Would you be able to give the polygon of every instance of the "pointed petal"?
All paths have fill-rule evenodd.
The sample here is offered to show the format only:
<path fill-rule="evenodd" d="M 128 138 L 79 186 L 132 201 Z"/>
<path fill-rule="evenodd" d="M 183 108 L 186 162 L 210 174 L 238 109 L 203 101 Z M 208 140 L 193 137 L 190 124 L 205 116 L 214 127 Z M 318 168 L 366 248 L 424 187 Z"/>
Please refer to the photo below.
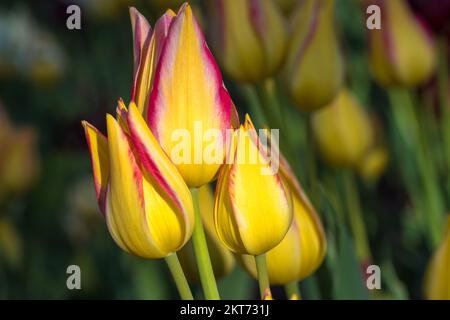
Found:
<path fill-rule="evenodd" d="M 106 137 L 93 126 L 86 121 L 82 121 L 91 157 L 91 163 L 93 172 L 94 182 L 97 199 L 101 212 L 105 215 L 105 206 L 107 186 L 109 179 L 109 163 L 108 146 Z"/>
<path fill-rule="evenodd" d="M 147 117 L 150 128 L 167 154 L 171 155 L 171 151 L 177 142 L 172 139 L 172 135 L 176 130 L 184 129 L 194 134 L 195 126 L 201 124 L 203 132 L 209 129 L 223 130 L 231 128 L 232 110 L 234 106 L 228 93 L 224 87 L 220 72 L 207 46 L 203 35 L 189 5 L 185 4 L 181 9 L 179 13 L 173 20 L 159 61 L 149 102 Z M 189 186 L 200 186 L 212 180 L 218 171 L 220 164 L 210 164 L 206 165 L 202 162 L 190 161 L 190 163 L 177 166 Z M 223 145 L 223 141 L 215 141 L 215 143 Z"/>
<path fill-rule="evenodd" d="M 144 199 L 143 176 L 130 147 L 127 137 L 117 122 L 111 115 L 107 115 L 108 144 L 110 155 L 110 163 L 111 173 L 107 199 L 106 212 L 107 224 L 111 234 L 118 245 L 126 251 L 142 257 L 154 258 L 159 257 L 164 257 L 168 252 L 162 252 L 150 235 L 148 228 L 146 213 L 144 207 Z"/>
<path fill-rule="evenodd" d="M 182 245 L 187 241 L 192 233 L 194 217 L 192 200 L 190 192 L 181 175 L 161 148 L 136 107 L 133 103 L 130 103 L 127 120 L 130 133 L 137 156 L 142 165 L 148 173 L 148 179 L 161 196 L 165 199 L 176 215 L 183 219 L 182 225 L 184 234 Z"/>

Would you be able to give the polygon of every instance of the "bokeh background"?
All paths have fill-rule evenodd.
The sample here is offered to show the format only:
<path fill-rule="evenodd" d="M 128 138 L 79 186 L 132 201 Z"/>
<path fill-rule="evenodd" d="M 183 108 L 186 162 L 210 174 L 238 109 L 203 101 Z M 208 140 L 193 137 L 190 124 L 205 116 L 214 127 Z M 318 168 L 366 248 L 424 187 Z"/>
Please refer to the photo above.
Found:
<path fill-rule="evenodd" d="M 86 119 L 105 133 L 105 113 L 113 112 L 118 98 L 129 99 L 132 81 L 132 34 L 127 6 L 134 5 L 153 23 L 166 7 L 165 1 L 88 0 L 84 1 L 19 1 L 2 0 L 0 4 L 0 134 L 8 138 L 0 140 L 0 298 L 91 299 L 166 299 L 179 297 L 163 261 L 146 261 L 128 255 L 117 248 L 110 236 L 97 207 L 91 174 L 89 156 L 80 120 Z M 297 110 L 287 98 L 282 101 L 292 125 L 288 131 L 297 145 L 304 146 L 293 151 L 301 182 L 315 204 L 320 202 L 319 214 L 326 229 L 328 244 L 327 257 L 318 272 L 301 283 L 304 298 L 366 298 L 423 299 L 423 284 L 426 265 L 436 247 L 430 243 L 426 220 L 429 208 L 439 201 L 443 229 L 445 225 L 445 214 L 450 210 L 450 160 L 445 158 L 439 136 L 442 124 L 436 76 L 415 91 L 422 106 L 418 115 L 424 135 L 425 157 L 431 167 L 433 177 L 432 196 L 421 188 L 424 184 L 414 163 L 415 154 L 405 142 L 400 128 L 393 126 L 389 97 L 385 90 L 374 82 L 368 66 L 368 51 L 364 12 L 359 1 L 335 0 L 336 25 L 345 60 L 347 86 L 368 112 L 374 116 L 383 145 L 383 156 L 386 161 L 376 173 L 376 179 L 365 179 L 363 174 L 332 168 L 316 154 L 311 156 L 305 115 Z M 219 281 L 221 297 L 231 299 L 258 298 L 257 283 L 237 265 L 230 275 Z M 361 260 L 357 252 L 359 245 L 350 223 L 344 223 L 348 214 L 356 210 L 362 215 L 371 252 L 371 262 Z M 224 80 L 241 116 L 252 110 L 244 93 L 248 89 L 232 79 L 224 71 Z M 382 273 L 382 290 L 369 292 L 365 287 L 363 266 L 368 263 L 380 265 Z M 74 2 L 80 6 L 82 14 L 81 30 L 67 30 L 66 25 L 66 7 Z M 71 264 L 79 265 L 82 272 L 82 290 L 67 290 L 66 285 L 66 268 Z M 193 1 L 192 5 L 206 31 L 208 14 L 203 1 Z M 424 14 L 423 0 L 410 1 L 418 14 Z M 438 11 L 449 11 L 447 0 L 440 4 Z M 254 115 L 257 126 L 265 126 L 265 120 Z M 167 1 L 167 7 L 177 8 L 177 1 Z M 275 288 L 274 296 L 283 297 L 283 290 Z M 310 177 L 312 164 L 318 177 Z M 446 38 L 445 30 L 434 37 Z M 444 26 L 450 19 L 448 15 L 442 18 Z M 194 284 L 194 290 L 199 294 L 200 286 Z"/>

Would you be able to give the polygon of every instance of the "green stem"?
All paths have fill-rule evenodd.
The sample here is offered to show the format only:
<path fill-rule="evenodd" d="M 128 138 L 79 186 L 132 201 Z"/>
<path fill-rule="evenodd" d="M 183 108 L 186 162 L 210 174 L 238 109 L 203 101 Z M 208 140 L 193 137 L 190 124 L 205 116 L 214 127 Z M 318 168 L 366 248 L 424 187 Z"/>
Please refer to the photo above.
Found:
<path fill-rule="evenodd" d="M 266 254 L 262 254 L 260 255 L 255 256 L 255 259 L 257 270 L 259 286 L 261 299 L 265 299 L 269 294 L 271 296 L 269 279 L 267 269 L 266 258 Z"/>
<path fill-rule="evenodd" d="M 301 300 L 301 294 L 299 286 L 297 281 L 294 281 L 290 283 L 285 285 L 285 289 L 286 293 L 288 299 L 293 299 L 291 298 L 296 297 L 295 301 L 296 300 Z"/>
<path fill-rule="evenodd" d="M 417 193 L 411 196 L 424 200 L 427 209 L 424 213 L 424 217 L 427 221 L 428 233 L 427 231 L 428 239 L 432 248 L 436 247 L 439 243 L 442 235 L 442 226 L 444 210 L 444 204 L 439 186 L 438 176 L 434 165 L 425 132 L 419 121 L 419 117 L 416 110 L 415 99 L 412 93 L 407 89 L 399 89 L 390 91 L 391 107 L 395 124 L 401 135 L 404 142 L 408 145 L 410 154 L 408 158 L 415 159 L 418 172 L 419 183 L 423 188 L 419 188 Z"/>
<path fill-rule="evenodd" d="M 166 262 L 174 280 L 180 296 L 184 300 L 193 300 L 193 296 L 188 283 L 181 266 L 176 253 L 174 253 L 165 258 Z"/>
<path fill-rule="evenodd" d="M 364 221 L 362 216 L 361 207 L 358 190 L 353 172 L 344 172 L 343 178 L 346 203 L 347 203 L 347 208 L 349 223 L 354 237 L 357 255 L 361 262 L 367 262 L 371 260 L 371 253 L 366 229 Z"/>
<path fill-rule="evenodd" d="M 198 189 L 191 189 L 194 204 L 195 218 L 195 224 L 192 238 L 197 265 L 199 270 L 200 280 L 204 293 L 205 298 L 208 300 L 219 300 L 220 298 L 215 279 L 210 257 L 207 246 L 205 233 L 203 227 L 199 204 Z"/>

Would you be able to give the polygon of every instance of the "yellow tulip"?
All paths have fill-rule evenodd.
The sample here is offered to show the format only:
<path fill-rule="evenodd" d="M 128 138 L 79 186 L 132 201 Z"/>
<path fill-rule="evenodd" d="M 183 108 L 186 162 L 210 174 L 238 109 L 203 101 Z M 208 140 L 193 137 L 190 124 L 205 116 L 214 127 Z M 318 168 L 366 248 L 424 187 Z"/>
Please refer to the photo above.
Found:
<path fill-rule="evenodd" d="M 30 127 L 25 127 L 21 128 L 12 128 L 8 135 L 8 141 L 4 142 L 0 162 L 0 198 L 6 194 L 17 194 L 27 191 L 33 184 L 36 180 L 39 174 L 39 157 L 37 147 L 37 134 L 35 129 Z"/>
<path fill-rule="evenodd" d="M 209 3 L 211 10 L 210 22 L 212 31 L 212 40 L 217 53 L 221 59 L 221 63 L 228 74 L 237 81 L 254 82 L 262 80 L 274 74 L 282 64 L 285 54 L 287 42 L 287 32 L 282 13 L 276 4 L 271 0 L 214 0 Z"/>
<path fill-rule="evenodd" d="M 242 254 L 257 255 L 263 254 L 278 245 L 284 237 L 292 221 L 292 209 L 290 199 L 278 174 L 271 171 L 270 164 L 266 156 L 265 149 L 260 142 L 255 129 L 248 115 L 243 126 L 234 132 L 229 159 L 221 170 L 217 184 L 214 212 L 215 227 L 219 238 L 231 251 Z M 259 156 L 257 160 L 255 155 Z"/>
<path fill-rule="evenodd" d="M 359 175 L 365 179 L 370 181 L 377 180 L 385 171 L 388 164 L 389 156 L 386 147 L 381 145 L 377 145 L 369 150 L 366 154 L 361 160 L 358 165 L 358 171 Z"/>
<path fill-rule="evenodd" d="M 214 218 L 213 214 L 214 210 L 214 199 L 210 186 L 206 185 L 198 189 L 200 212 L 204 226 L 208 249 L 210 256 L 215 278 L 218 279 L 226 276 L 232 271 L 235 265 L 235 260 L 232 253 L 226 248 L 224 246 L 218 238 L 214 225 Z M 178 255 L 180 262 L 187 277 L 194 282 L 198 282 L 199 280 L 198 270 L 193 249 L 192 243 L 190 240 L 178 253 Z"/>
<path fill-rule="evenodd" d="M 302 111 L 311 111 L 316 110 L 330 103 L 335 97 L 342 85 L 344 74 L 344 64 L 335 30 L 333 8 L 334 10 L 334 0 L 305 0 L 298 5 L 292 19 L 292 38 L 285 67 L 284 76 L 287 89 L 293 100 Z"/>
<path fill-rule="evenodd" d="M 430 261 L 426 271 L 424 287 L 425 291 L 425 296 L 427 299 L 438 300 L 450 300 L 450 218 L 449 216 L 447 223 L 445 235 L 443 241 L 434 254 Z"/>
<path fill-rule="evenodd" d="M 208 48 L 201 30 L 195 18 L 189 5 L 185 4 L 172 20 L 162 51 L 157 63 L 153 83 L 148 101 L 147 121 L 151 130 L 164 150 L 170 157 L 180 172 L 189 187 L 198 187 L 210 182 L 215 178 L 225 156 L 225 144 L 226 136 L 225 131 L 237 125 L 237 115 L 233 102 L 224 86 L 218 66 Z M 206 158 L 208 150 L 215 150 L 220 158 L 215 161 Z M 206 133 L 215 133 L 208 137 Z"/>
<path fill-rule="evenodd" d="M 164 152 L 148 127 L 136 105 L 131 101 L 128 111 L 121 100 L 117 109 L 117 121 L 112 115 L 107 114 L 107 127 L 108 137 L 103 136 L 96 128 L 86 122 L 83 123 L 91 155 L 95 189 L 100 208 L 104 214 L 108 228 L 115 242 L 126 252 L 146 258 L 163 258 L 179 250 L 189 239 L 192 233 L 194 224 L 194 216 L 192 198 L 189 190 L 176 168 Z"/>
<path fill-rule="evenodd" d="M 376 1 L 371 1 L 370 4 L 376 4 L 380 6 L 382 14 L 381 29 L 377 29 L 369 30 L 369 58 L 371 71 L 375 79 L 383 86 L 415 86 L 423 84 L 429 80 L 435 69 L 436 65 L 436 60 L 434 47 L 432 39 L 423 26 L 417 19 L 406 1 L 402 0 L 391 1 L 380 0 Z"/>
<path fill-rule="evenodd" d="M 266 257 L 267 267 L 270 283 L 278 285 L 284 285 L 294 281 L 299 281 L 311 275 L 321 264 L 325 256 L 326 250 L 326 240 L 323 228 L 321 223 L 314 208 L 309 201 L 302 188 L 286 161 L 281 157 L 280 166 L 280 175 L 286 190 L 291 194 L 293 205 L 293 220 L 288 232 L 282 241 L 274 248 L 267 252 Z M 257 271 L 255 261 L 253 257 L 248 255 L 242 255 L 240 259 L 247 271 L 257 279 Z M 297 298 L 293 296 L 292 299 Z"/>
<path fill-rule="evenodd" d="M 6 218 L 0 218 L 0 261 L 4 258 L 9 266 L 13 268 L 16 268 L 20 266 L 23 260 L 23 242 L 20 234 L 15 226 Z"/>
<path fill-rule="evenodd" d="M 323 109 L 318 111 L 312 115 L 312 124 L 313 134 L 320 152 L 325 161 L 332 165 L 342 167 L 356 167 L 365 154 L 374 143 L 374 137 L 373 128 L 368 114 L 355 98 L 347 89 L 343 89 L 332 103 Z"/>

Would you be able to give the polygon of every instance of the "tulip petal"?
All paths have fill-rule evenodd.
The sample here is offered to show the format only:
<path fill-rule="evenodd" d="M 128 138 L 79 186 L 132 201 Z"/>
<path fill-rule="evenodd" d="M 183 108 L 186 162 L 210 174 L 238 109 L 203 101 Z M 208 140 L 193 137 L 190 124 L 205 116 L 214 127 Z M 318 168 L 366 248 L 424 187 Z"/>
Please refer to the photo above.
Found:
<path fill-rule="evenodd" d="M 191 194 L 183 179 L 168 157 L 161 148 L 136 107 L 132 102 L 129 109 L 127 120 L 136 154 L 148 174 L 149 179 L 158 191 L 176 214 L 184 219 L 184 223 L 180 224 L 183 228 L 184 238 L 183 245 L 192 234 L 194 217 Z"/>
<path fill-rule="evenodd" d="M 215 217 L 216 228 L 219 236 L 229 249 L 236 252 L 257 255 L 265 252 L 276 246 L 284 237 L 292 221 L 292 211 L 291 204 L 278 174 L 267 174 L 270 170 L 270 164 L 263 153 L 255 130 L 248 116 L 245 125 L 235 133 L 236 147 L 233 164 L 225 166 L 219 178 L 218 184 Z M 260 202 L 264 198 L 264 205 Z"/>
<path fill-rule="evenodd" d="M 97 199 L 101 212 L 105 215 L 105 206 L 107 186 L 109 179 L 109 165 L 108 146 L 106 137 L 93 126 L 86 121 L 82 121 L 90 153 L 96 194 Z"/>
<path fill-rule="evenodd" d="M 209 129 L 217 129 L 222 130 L 231 128 L 233 115 L 231 110 L 235 108 L 224 86 L 220 72 L 207 46 L 203 35 L 189 5 L 185 4 L 180 10 L 179 14 L 173 19 L 157 68 L 148 107 L 147 120 L 151 130 L 167 154 L 171 155 L 172 150 L 178 142 L 173 140 L 172 135 L 181 129 L 194 133 L 199 124 L 204 132 Z M 178 169 L 189 186 L 199 186 L 213 180 L 221 163 L 204 165 L 202 161 L 193 161 L 195 149 L 189 163 L 177 164 Z M 215 143 L 223 145 L 223 141 L 216 139 Z M 195 171 L 195 176 L 191 171 Z"/>
<path fill-rule="evenodd" d="M 148 229 L 146 213 L 144 207 L 144 190 L 142 173 L 137 163 L 126 136 L 120 126 L 111 115 L 107 115 L 108 145 L 109 146 L 111 175 L 107 198 L 106 211 L 107 224 L 111 234 L 118 245 L 124 250 L 139 256 L 152 258 L 159 257 L 164 257 L 167 253 L 162 251 L 155 242 Z"/>

